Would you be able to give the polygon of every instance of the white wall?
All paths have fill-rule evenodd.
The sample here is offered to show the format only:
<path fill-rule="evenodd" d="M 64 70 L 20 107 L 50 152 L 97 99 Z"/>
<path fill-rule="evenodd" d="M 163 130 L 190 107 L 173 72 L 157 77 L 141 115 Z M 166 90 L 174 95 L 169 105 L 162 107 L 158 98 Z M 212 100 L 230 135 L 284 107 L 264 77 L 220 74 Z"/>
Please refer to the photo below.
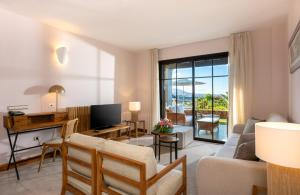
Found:
<path fill-rule="evenodd" d="M 69 106 L 114 103 L 123 103 L 123 111 L 128 110 L 128 102 L 135 99 L 135 54 L 102 42 L 60 31 L 51 27 L 44 25 L 29 18 L 21 16 L 0 9 L 0 87 L 1 91 L 0 100 L 0 113 L 7 113 L 7 105 L 14 105 L 25 104 L 29 105 L 28 113 L 53 110 L 48 105 L 55 102 L 54 94 L 47 94 L 48 87 L 54 84 L 59 84 L 65 87 L 66 91 L 65 95 L 60 96 L 59 107 L 63 108 Z M 41 141 L 51 138 L 53 131 L 34 133 L 20 136 L 17 148 L 35 145 L 32 139 L 34 135 L 40 136 Z M 9 156 L 9 151 L 7 136 L 1 121 L 0 128 L 0 163 L 7 163 Z M 68 48 L 68 63 L 65 65 L 60 65 L 57 61 L 55 54 L 55 49 L 62 44 Z M 18 158 L 36 154 L 30 151 L 22 155 L 18 155 Z M 37 149 L 35 153 L 41 153 Z"/>
<path fill-rule="evenodd" d="M 289 112 L 290 118 L 293 122 L 300 123 L 300 86 L 299 88 L 300 80 L 300 70 L 298 69 L 297 71 L 292 74 L 289 74 L 289 79 L 290 99 Z M 291 0 L 290 7 L 289 16 L 288 35 L 288 39 L 290 39 L 293 32 L 296 27 L 298 22 L 300 19 L 300 1 L 298 0 Z"/>
<path fill-rule="evenodd" d="M 266 119 L 270 113 L 279 113 L 286 117 L 288 116 L 288 79 L 287 50 L 287 29 L 287 24 L 285 19 L 274 24 L 252 31 L 253 47 L 254 69 L 253 103 L 252 101 L 253 108 L 253 116 L 262 119 Z"/>
<path fill-rule="evenodd" d="M 217 53 L 223 52 L 227 52 L 229 49 L 229 40 L 228 36 L 223 38 L 206 41 L 192 43 L 168 48 L 160 49 L 159 52 L 159 60 L 163 60 L 181 58 L 193 56 L 197 56 L 201 55 Z"/>

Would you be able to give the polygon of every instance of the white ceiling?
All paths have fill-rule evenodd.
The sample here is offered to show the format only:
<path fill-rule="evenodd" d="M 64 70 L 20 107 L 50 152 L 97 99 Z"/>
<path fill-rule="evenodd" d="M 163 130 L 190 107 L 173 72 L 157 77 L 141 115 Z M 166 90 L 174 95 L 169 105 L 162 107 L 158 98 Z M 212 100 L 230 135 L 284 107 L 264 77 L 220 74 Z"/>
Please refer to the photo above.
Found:
<path fill-rule="evenodd" d="M 287 14 L 289 0 L 0 0 L 0 7 L 17 13 L 23 15 L 32 17 L 57 28 L 86 36 L 132 50 L 169 47 L 180 44 L 217 38 L 227 36 L 231 33 L 249 30 L 283 16 Z"/>

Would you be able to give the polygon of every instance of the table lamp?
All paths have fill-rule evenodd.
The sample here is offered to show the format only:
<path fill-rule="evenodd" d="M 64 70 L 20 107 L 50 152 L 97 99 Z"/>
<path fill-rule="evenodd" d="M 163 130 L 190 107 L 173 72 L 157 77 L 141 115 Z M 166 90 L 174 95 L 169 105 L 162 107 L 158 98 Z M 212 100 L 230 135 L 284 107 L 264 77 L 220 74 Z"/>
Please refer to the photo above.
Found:
<path fill-rule="evenodd" d="M 48 91 L 50 93 L 55 93 L 56 95 L 56 113 L 58 110 L 58 94 L 62 94 L 65 93 L 65 89 L 60 85 L 54 85 L 50 87 Z"/>
<path fill-rule="evenodd" d="M 256 152 L 256 156 L 263 160 L 267 162 L 267 185 L 268 195 L 298 194 L 300 194 L 300 124 L 287 123 L 275 122 L 262 122 L 260 123 L 256 123 L 255 128 Z"/>
<path fill-rule="evenodd" d="M 138 121 L 138 113 L 141 109 L 141 103 L 139 102 L 129 102 L 129 110 L 131 113 L 131 121 L 135 122 Z"/>

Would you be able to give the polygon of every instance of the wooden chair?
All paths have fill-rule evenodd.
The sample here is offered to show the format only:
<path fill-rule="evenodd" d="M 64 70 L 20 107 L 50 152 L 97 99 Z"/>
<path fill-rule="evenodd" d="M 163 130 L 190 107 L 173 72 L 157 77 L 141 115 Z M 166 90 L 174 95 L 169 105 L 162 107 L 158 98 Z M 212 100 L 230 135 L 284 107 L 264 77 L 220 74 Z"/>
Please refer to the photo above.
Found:
<path fill-rule="evenodd" d="M 43 162 L 45 155 L 48 149 L 52 148 L 54 149 L 53 160 L 54 161 L 55 161 L 57 149 L 58 150 L 61 152 L 61 148 L 64 141 L 72 134 L 76 132 L 77 127 L 78 123 L 78 119 L 72 119 L 74 120 L 69 120 L 63 127 L 61 131 L 61 137 L 57 138 L 55 138 L 44 143 L 43 144 L 42 148 L 42 152 L 38 170 L 39 173 Z"/>
<path fill-rule="evenodd" d="M 96 149 L 77 144 L 78 143 L 72 143 L 68 141 L 64 141 L 62 148 L 62 186 L 61 195 L 65 195 L 67 191 L 77 195 L 83 195 L 87 194 L 96 195 L 97 193 L 97 177 L 96 154 Z"/>
<path fill-rule="evenodd" d="M 97 151 L 97 165 L 98 166 L 97 177 L 98 182 L 97 187 L 97 194 L 100 195 L 104 192 L 110 194 L 118 195 L 125 194 L 132 194 L 134 193 L 123 192 L 116 186 L 111 186 L 107 185 L 105 181 L 108 177 L 132 187 L 134 187 L 139 190 L 138 194 L 143 195 L 147 195 L 147 190 L 160 181 L 164 177 L 182 163 L 182 181 L 181 185 L 175 187 L 179 187 L 175 194 L 182 194 L 187 195 L 186 188 L 186 156 L 181 157 L 172 163 L 165 167 L 155 175 L 148 179 L 146 179 L 146 171 L 147 169 L 146 164 L 141 162 L 118 155 L 111 153 L 103 151 Z M 106 169 L 103 162 L 106 160 L 114 161 L 117 163 L 129 166 L 133 169 L 138 169 L 140 174 L 139 181 L 134 180 L 127 175 L 122 174 L 118 172 L 116 172 L 111 169 Z M 157 192 L 154 193 L 157 194 Z"/>

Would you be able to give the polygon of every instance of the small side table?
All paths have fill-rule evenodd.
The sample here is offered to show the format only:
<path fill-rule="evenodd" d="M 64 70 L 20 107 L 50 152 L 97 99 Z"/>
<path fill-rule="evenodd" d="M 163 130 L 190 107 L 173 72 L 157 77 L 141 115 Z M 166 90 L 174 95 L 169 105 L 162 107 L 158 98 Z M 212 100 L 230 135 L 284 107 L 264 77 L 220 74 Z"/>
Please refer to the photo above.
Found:
<path fill-rule="evenodd" d="M 179 139 L 177 136 L 177 132 L 175 135 L 175 136 L 170 135 L 160 136 L 159 137 L 159 151 L 158 158 L 160 161 L 160 149 L 161 143 L 164 143 L 169 144 L 170 148 L 169 147 L 170 153 L 170 163 L 172 163 L 172 146 L 174 143 L 175 149 L 175 160 L 177 159 L 178 155 L 178 150 L 177 146 Z"/>
<path fill-rule="evenodd" d="M 146 134 L 145 121 L 146 120 L 140 120 L 136 121 L 126 121 L 126 125 L 132 126 L 130 125 L 132 124 L 134 125 L 135 137 L 138 137 L 138 124 L 141 123 L 143 124 L 143 130 L 144 134 Z M 131 127 L 130 129 L 130 136 L 131 134 Z"/>

